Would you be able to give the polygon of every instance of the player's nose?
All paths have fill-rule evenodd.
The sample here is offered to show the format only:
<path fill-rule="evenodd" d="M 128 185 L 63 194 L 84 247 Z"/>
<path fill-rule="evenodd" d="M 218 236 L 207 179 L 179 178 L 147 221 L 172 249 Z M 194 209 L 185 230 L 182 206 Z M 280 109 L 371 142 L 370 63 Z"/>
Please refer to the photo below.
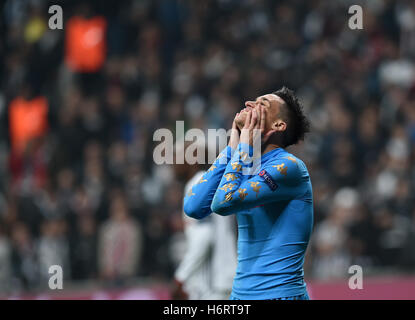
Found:
<path fill-rule="evenodd" d="M 253 101 L 246 101 L 245 104 L 246 107 L 254 108 L 255 106 L 255 102 Z"/>

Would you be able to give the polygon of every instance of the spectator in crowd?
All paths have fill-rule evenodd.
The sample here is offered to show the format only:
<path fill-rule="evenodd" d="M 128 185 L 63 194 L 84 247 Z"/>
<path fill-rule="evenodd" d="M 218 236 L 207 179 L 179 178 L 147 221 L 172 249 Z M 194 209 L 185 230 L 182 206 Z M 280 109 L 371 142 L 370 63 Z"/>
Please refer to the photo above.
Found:
<path fill-rule="evenodd" d="M 36 253 L 38 261 L 40 281 L 40 286 L 44 288 L 48 286 L 48 282 L 51 274 L 49 273 L 50 267 L 56 265 L 62 267 L 63 279 L 68 279 L 71 273 L 69 259 L 69 245 L 66 236 L 66 221 L 56 217 L 54 218 L 49 218 L 42 223 L 40 237 L 37 246 L 37 251 Z"/>
<path fill-rule="evenodd" d="M 347 231 L 347 227 L 353 219 L 357 205 L 357 195 L 355 191 L 350 189 L 341 189 L 334 195 L 334 201 L 326 219 L 316 227 L 314 238 L 314 246 L 320 259 L 314 259 L 313 274 L 317 279 L 326 279 L 334 277 L 341 277 L 347 270 L 351 262 L 351 258 L 350 254 L 347 250 L 348 235 Z"/>
<path fill-rule="evenodd" d="M 98 273 L 97 262 L 97 249 L 98 251 L 97 243 L 96 222 L 92 214 L 82 214 L 77 217 L 77 229 L 71 243 L 71 257 L 70 261 L 71 265 L 72 277 L 75 280 L 87 280 L 96 278 Z"/>
<path fill-rule="evenodd" d="M 140 264 L 142 245 L 142 241 L 141 226 L 131 217 L 123 195 L 116 192 L 111 200 L 109 211 L 110 217 L 100 228 L 98 248 L 99 270 L 101 275 L 104 279 L 117 282 L 121 281 L 133 276 L 137 273 L 137 269 Z"/>
<path fill-rule="evenodd" d="M 28 290 L 38 288 L 39 284 L 39 265 L 37 256 L 36 245 L 30 232 L 24 223 L 15 223 L 11 232 L 12 248 L 12 253 L 13 287 L 13 291 Z"/>

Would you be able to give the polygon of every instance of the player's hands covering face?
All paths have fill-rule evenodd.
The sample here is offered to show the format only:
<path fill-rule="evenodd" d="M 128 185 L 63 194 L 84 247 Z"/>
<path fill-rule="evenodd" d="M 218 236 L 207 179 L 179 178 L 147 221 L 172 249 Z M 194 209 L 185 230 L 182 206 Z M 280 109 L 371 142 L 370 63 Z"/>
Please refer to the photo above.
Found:
<path fill-rule="evenodd" d="M 230 138 L 228 145 L 233 149 L 236 149 L 239 143 L 239 134 L 240 136 L 239 130 L 236 123 L 236 120 L 239 115 L 239 113 L 237 113 L 234 119 L 232 126 Z"/>
<path fill-rule="evenodd" d="M 261 137 L 264 135 L 265 129 L 266 109 L 261 106 L 259 108 L 248 110 L 244 126 L 241 131 L 240 142 L 243 143 L 248 144 L 252 146 L 257 143 L 261 144 Z"/>

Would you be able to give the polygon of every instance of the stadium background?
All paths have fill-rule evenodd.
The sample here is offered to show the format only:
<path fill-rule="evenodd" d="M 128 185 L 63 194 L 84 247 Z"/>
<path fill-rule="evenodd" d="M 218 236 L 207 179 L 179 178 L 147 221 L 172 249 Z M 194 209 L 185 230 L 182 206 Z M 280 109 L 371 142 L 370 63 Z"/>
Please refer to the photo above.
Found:
<path fill-rule="evenodd" d="M 286 85 L 295 89 L 303 102 L 312 122 L 312 132 L 300 146 L 290 149 L 307 162 L 313 183 L 315 206 L 315 226 L 305 264 L 305 275 L 314 298 L 415 298 L 415 165 L 415 2 L 386 0 L 348 1 L 273 1 L 227 0 L 183 1 L 178 0 L 76 1 L 8 0 L 1 4 L 0 32 L 0 296 L 7 298 L 47 298 L 60 297 L 116 299 L 140 298 L 147 299 L 169 298 L 173 272 L 183 254 L 184 244 L 181 214 L 183 182 L 176 180 L 171 166 L 157 166 L 153 161 L 153 132 L 159 128 L 175 129 L 175 120 L 184 120 L 186 128 L 229 128 L 233 117 L 244 101 Z M 64 266 L 64 293 L 53 293 L 48 288 L 48 265 Z M 63 6 L 64 30 L 48 30 L 48 7 L 54 4 Z M 349 265 L 363 266 L 365 290 L 348 290 Z M 350 30 L 348 9 L 354 3 L 363 7 L 363 30 Z"/>

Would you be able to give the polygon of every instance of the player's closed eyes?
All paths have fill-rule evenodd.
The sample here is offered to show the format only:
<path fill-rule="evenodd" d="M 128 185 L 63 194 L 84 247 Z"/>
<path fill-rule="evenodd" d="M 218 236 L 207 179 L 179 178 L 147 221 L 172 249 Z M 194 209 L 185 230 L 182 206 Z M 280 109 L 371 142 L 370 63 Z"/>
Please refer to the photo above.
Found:
<path fill-rule="evenodd" d="M 265 100 L 261 100 L 260 103 L 261 106 L 266 106 L 265 102 L 263 101 Z M 257 100 L 256 103 L 258 102 Z"/>

